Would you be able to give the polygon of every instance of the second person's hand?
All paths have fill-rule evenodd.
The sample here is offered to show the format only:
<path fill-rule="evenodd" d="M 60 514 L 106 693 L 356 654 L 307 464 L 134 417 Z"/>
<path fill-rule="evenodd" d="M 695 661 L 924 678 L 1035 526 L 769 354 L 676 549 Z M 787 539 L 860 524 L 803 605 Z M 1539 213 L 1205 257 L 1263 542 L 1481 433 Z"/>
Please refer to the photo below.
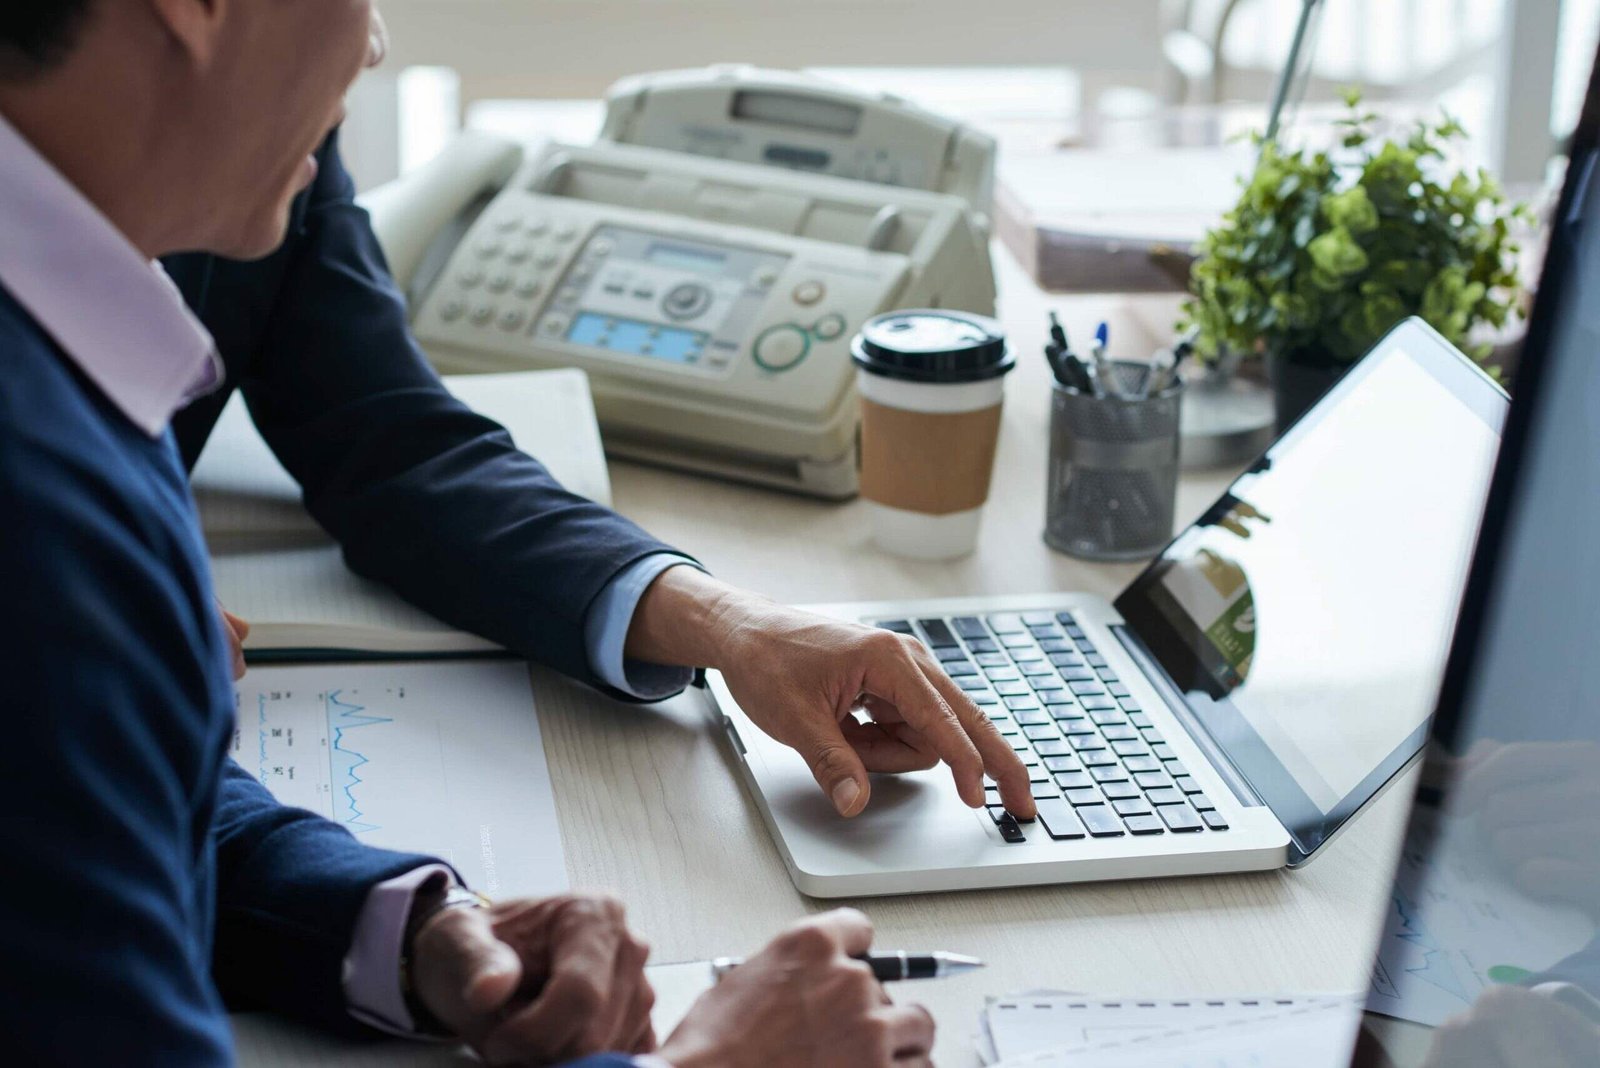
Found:
<path fill-rule="evenodd" d="M 995 781 L 1007 810 L 1024 819 L 1035 815 L 1027 770 L 1001 734 L 923 645 L 910 637 L 785 606 L 728 585 L 688 566 L 663 571 L 642 597 L 627 638 L 627 655 L 643 660 L 718 668 L 742 710 L 768 735 L 798 751 L 840 815 L 855 816 L 865 808 L 870 796 L 869 772 L 907 772 L 927 769 L 941 761 L 948 765 L 962 801 L 975 808 L 984 804 L 984 773 Z M 865 710 L 869 722 L 857 721 L 856 710 Z"/>

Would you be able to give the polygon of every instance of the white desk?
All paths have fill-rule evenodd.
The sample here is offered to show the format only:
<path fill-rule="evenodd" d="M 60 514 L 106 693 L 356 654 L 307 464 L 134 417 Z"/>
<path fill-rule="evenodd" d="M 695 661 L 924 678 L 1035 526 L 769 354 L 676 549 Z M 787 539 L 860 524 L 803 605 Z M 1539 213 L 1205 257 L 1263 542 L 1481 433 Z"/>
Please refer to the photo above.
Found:
<path fill-rule="evenodd" d="M 1043 986 L 1122 994 L 1174 994 L 1351 989 L 1363 987 L 1409 791 L 1397 788 L 1307 870 L 1297 872 L 870 899 L 855 902 L 874 920 L 883 946 L 946 949 L 980 955 L 990 967 L 978 976 L 901 989 L 931 1008 L 940 1026 L 937 1060 L 943 1066 L 977 1064 L 970 1040 L 984 996 Z M 654 960 L 670 961 L 749 952 L 790 919 L 831 905 L 800 896 L 788 879 L 772 842 L 696 692 L 650 710 L 614 704 L 545 671 L 535 670 L 535 685 L 574 887 L 617 889 L 627 900 L 633 925 L 654 944 Z M 1050 550 L 1041 542 L 1049 378 L 1040 355 L 1047 306 L 1059 309 L 1072 336 L 1085 339 L 1113 299 L 1083 298 L 1048 302 L 998 246 L 1002 320 L 1019 348 L 1020 366 L 1009 381 L 994 487 L 976 554 L 954 563 L 920 563 L 887 556 L 870 546 L 861 504 L 832 505 L 619 462 L 611 466 L 617 508 L 696 557 L 722 577 L 793 602 L 1084 589 L 1112 596 L 1139 569 L 1130 565 L 1087 565 Z M 1182 524 L 1215 499 L 1231 471 L 1184 478 L 1177 513 Z"/>

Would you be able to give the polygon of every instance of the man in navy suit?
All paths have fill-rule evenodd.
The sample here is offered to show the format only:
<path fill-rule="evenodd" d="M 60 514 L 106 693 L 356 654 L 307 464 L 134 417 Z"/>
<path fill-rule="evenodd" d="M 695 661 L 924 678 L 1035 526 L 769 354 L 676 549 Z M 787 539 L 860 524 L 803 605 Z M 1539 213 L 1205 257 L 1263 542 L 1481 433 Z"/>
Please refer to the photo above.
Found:
<path fill-rule="evenodd" d="M 616 619 L 591 607 L 628 601 L 623 576 L 645 586 L 624 624 L 623 652 L 649 665 L 711 663 L 734 651 L 793 661 L 773 683 L 814 687 L 849 666 L 904 716 L 857 746 L 868 761 L 946 755 L 964 791 L 974 785 L 988 737 L 938 694 L 907 646 L 821 629 L 675 564 L 641 580 L 637 565 L 666 551 L 620 520 L 565 494 L 493 428 L 443 399 L 436 382 L 400 350 L 366 350 L 355 331 L 382 327 L 382 268 L 335 165 L 322 176 L 316 153 L 340 119 L 340 97 L 373 50 L 368 0 L 7 0 L 0 13 L 0 584 L 7 592 L 0 768 L 0 1041 L 16 1063 L 211 1066 L 232 1060 L 224 1004 L 268 1007 L 328 1023 L 463 1037 L 492 1063 L 528 1063 L 595 1054 L 594 1065 L 925 1064 L 933 1026 L 920 1008 L 891 1006 L 856 956 L 870 945 L 870 926 L 848 910 L 811 918 L 778 938 L 704 998 L 655 1055 L 644 948 L 612 899 L 579 895 L 485 906 L 438 860 L 363 847 L 332 821 L 281 805 L 227 757 L 235 717 L 227 635 L 217 613 L 172 417 L 187 404 L 240 380 L 322 521 L 342 537 L 356 567 L 391 579 L 413 562 L 371 530 L 403 524 L 429 552 L 468 542 L 415 523 L 427 505 L 479 529 L 485 573 L 445 568 L 445 576 L 515 600 L 514 610 L 452 603 L 441 588 L 407 587 L 415 599 L 591 679 Z M 156 259 L 192 250 L 263 263 L 250 286 L 246 267 L 189 258 L 172 264 L 190 288 L 181 294 Z M 818 780 L 835 792 L 862 767 L 855 749 L 845 763 L 821 761 Z M 846 749 L 798 712 L 794 736 Z M 185 296 L 214 312 L 215 336 L 185 303 Z M 271 369 L 268 356 L 299 361 L 290 380 Z M 343 419 L 345 438 L 317 421 Z"/>

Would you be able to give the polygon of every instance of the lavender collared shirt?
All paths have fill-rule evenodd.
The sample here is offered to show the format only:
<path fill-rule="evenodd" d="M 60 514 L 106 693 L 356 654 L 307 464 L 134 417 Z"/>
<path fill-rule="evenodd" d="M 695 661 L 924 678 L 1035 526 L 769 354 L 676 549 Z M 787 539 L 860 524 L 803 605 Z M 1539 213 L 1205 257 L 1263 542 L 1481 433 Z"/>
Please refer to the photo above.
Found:
<path fill-rule="evenodd" d="M 223 372 L 214 341 L 157 262 L 145 259 L 111 221 L 0 115 L 0 283 L 124 416 L 151 438 L 160 437 L 179 408 L 222 383 Z M 373 887 L 360 913 L 344 965 L 343 987 L 352 1016 L 395 1034 L 415 1030 L 400 989 L 398 959 L 415 891 L 432 877 L 454 878 L 446 867 L 431 864 Z M 690 560 L 663 552 L 641 560 L 608 585 L 586 623 L 586 642 L 595 672 L 609 684 L 644 700 L 663 696 L 687 683 L 688 671 L 625 661 L 622 651 L 627 626 L 645 588 L 664 569 Z"/>

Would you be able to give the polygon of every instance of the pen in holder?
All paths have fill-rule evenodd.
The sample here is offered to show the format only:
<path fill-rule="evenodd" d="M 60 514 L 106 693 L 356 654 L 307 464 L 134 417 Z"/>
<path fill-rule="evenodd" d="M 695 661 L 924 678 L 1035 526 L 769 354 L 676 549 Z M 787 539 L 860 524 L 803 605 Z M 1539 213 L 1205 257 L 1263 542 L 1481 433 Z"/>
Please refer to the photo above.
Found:
<path fill-rule="evenodd" d="M 1150 370 L 1148 364 L 1125 361 L 1109 362 L 1120 389 L 1107 389 L 1101 397 L 1057 382 L 1053 385 L 1044 541 L 1053 548 L 1085 559 L 1109 561 L 1145 558 L 1163 548 L 1172 536 L 1179 463 L 1179 418 L 1183 381 L 1175 376 L 1156 395 L 1140 396 Z"/>

